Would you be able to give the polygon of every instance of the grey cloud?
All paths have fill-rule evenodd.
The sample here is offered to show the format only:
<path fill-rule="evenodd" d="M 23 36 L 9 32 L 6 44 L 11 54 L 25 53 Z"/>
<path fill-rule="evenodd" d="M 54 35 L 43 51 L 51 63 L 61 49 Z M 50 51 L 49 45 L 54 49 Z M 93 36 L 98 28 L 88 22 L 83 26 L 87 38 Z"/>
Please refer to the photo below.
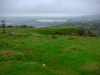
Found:
<path fill-rule="evenodd" d="M 50 13 L 48 14 L 52 13 L 51 14 L 55 13 L 64 14 L 62 13 L 67 14 L 98 14 L 100 13 L 99 8 L 100 10 L 100 0 L 0 0 L 0 14 L 7 14 L 5 15 L 10 14 L 41 14 Z"/>

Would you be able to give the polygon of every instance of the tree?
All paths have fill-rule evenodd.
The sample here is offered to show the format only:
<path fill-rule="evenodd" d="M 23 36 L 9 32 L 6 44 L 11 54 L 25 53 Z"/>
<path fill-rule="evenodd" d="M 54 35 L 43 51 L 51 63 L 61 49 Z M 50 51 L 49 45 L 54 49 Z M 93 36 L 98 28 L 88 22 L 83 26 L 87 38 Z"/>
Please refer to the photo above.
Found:
<path fill-rule="evenodd" d="M 27 28 L 27 25 L 22 25 L 23 28 Z"/>
<path fill-rule="evenodd" d="M 10 28 L 14 27 L 11 25 L 6 26 L 9 28 Z"/>
<path fill-rule="evenodd" d="M 0 21 L 2 22 L 3 33 L 5 34 L 6 33 L 5 30 L 5 26 L 6 28 L 5 24 L 5 20 Z"/>

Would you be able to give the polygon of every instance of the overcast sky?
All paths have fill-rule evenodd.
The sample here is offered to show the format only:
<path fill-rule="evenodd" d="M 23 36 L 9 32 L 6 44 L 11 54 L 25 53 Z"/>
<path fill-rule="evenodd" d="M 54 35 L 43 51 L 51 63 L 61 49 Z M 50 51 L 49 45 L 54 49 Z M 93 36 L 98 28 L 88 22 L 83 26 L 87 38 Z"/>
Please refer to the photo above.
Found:
<path fill-rule="evenodd" d="M 100 12 L 100 0 L 0 0 L 0 15 L 5 15 L 7 16 L 11 15 L 9 16 L 13 15 L 12 16 L 24 15 L 28 16 L 35 15 L 50 15 L 48 16 L 57 15 L 62 15 L 60 16 L 68 15 L 66 16 L 71 15 L 73 16 L 84 15 L 99 14 Z"/>

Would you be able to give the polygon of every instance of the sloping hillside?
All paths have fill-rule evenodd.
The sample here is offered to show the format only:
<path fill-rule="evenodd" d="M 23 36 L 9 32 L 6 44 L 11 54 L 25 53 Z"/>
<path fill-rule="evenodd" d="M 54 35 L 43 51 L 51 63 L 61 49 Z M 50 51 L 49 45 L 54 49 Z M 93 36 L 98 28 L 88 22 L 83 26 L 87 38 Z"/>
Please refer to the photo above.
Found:
<path fill-rule="evenodd" d="M 100 37 L 95 37 L 81 36 L 77 36 L 72 33 L 72 32 L 76 30 L 73 28 L 69 28 L 69 31 L 68 28 L 49 28 L 51 29 L 45 28 L 38 29 L 32 28 L 9 28 L 5 30 L 7 34 L 1 34 L 2 33 L 2 29 L 0 29 L 0 71 L 0 75 L 100 75 Z M 59 33 L 55 34 L 53 33 L 58 32 L 65 32 L 64 29 L 68 31 L 69 35 L 68 34 L 64 35 L 65 34 L 61 35 Z M 52 31 L 52 35 L 51 33 Z M 11 33 L 13 34 L 10 34 Z"/>

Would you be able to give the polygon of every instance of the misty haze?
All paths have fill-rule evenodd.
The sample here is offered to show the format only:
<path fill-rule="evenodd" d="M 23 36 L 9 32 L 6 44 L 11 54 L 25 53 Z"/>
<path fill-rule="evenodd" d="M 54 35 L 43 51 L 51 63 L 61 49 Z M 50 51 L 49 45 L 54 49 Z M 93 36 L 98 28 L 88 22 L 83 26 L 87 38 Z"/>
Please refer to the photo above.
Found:
<path fill-rule="evenodd" d="M 39 20 L 50 19 L 51 20 L 56 20 L 55 22 L 57 22 L 57 20 L 65 20 L 67 20 L 62 22 L 71 21 L 82 21 L 87 20 L 85 21 L 90 20 L 96 20 L 100 19 L 100 18 L 98 18 L 100 15 L 99 16 L 100 10 L 99 12 L 100 6 L 100 0 L 72 0 L 68 1 L 70 0 L 35 0 L 37 1 L 31 0 L 26 1 L 28 0 L 0 0 L 0 20 L 6 20 L 7 25 L 11 24 L 14 25 L 21 25 L 25 24 L 26 25 L 30 25 L 34 26 L 34 24 L 39 26 L 40 25 L 34 22 L 37 22 Z M 58 23 L 56 24 L 52 24 L 52 26 L 54 25 L 58 25 Z M 26 23 L 26 19 L 27 21 L 29 23 Z M 89 18 L 86 17 L 89 16 Z M 92 15 L 92 19 L 91 17 Z M 58 21 L 60 22 L 62 21 Z M 46 24 L 45 25 L 46 27 Z"/>
<path fill-rule="evenodd" d="M 6 24 L 9 25 L 23 25 L 23 24 L 27 25 L 36 26 L 34 27 L 41 25 L 39 26 L 43 25 L 42 23 L 40 24 L 39 22 L 43 22 L 43 20 L 44 20 L 48 22 L 50 21 L 47 21 L 48 19 L 50 20 L 54 20 L 51 22 L 55 22 L 57 23 L 55 24 L 51 24 L 51 26 L 59 25 L 60 24 L 56 22 L 65 22 L 71 21 L 69 22 L 76 21 L 81 21 L 96 20 L 100 19 L 99 15 L 100 11 L 99 12 L 100 6 L 100 0 L 72 0 L 68 1 L 70 0 L 35 0 L 37 1 L 31 0 L 26 1 L 28 0 L 0 0 L 0 20 L 6 20 Z M 49 26 L 50 24 L 45 23 L 43 27 Z M 40 20 L 42 21 L 37 21 Z M 59 21 L 60 20 L 62 21 Z M 65 20 L 67 21 L 64 21 Z"/>
<path fill-rule="evenodd" d="M 69 16 L 67 17 L 76 16 L 80 16 L 89 15 L 98 14 L 100 13 L 99 8 L 100 10 L 100 0 L 83 0 L 85 1 L 81 0 L 35 0 L 37 1 L 33 0 L 27 0 L 29 1 L 25 0 L 0 0 L 0 16 L 53 16 L 55 17 L 60 16 L 64 16 L 62 17 L 67 16 L 65 17 Z"/>
<path fill-rule="evenodd" d="M 100 0 L 0 0 L 0 75 L 100 75 Z"/>

